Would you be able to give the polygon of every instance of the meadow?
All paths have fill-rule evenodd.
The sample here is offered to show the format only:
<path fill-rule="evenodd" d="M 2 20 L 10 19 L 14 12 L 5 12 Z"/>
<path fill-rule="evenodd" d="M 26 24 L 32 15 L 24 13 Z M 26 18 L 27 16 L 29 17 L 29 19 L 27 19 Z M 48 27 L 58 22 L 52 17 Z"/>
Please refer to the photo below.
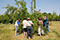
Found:
<path fill-rule="evenodd" d="M 30 39 L 27 39 L 26 36 L 25 38 L 23 33 L 17 36 L 15 36 L 15 30 L 14 32 L 15 27 L 14 29 L 14 24 L 0 24 L 0 40 L 60 40 L 60 21 L 51 21 L 49 24 L 49 26 L 50 32 L 47 32 L 49 33 L 44 36 L 39 36 L 36 34 L 33 35 L 33 39 L 28 38 Z"/>

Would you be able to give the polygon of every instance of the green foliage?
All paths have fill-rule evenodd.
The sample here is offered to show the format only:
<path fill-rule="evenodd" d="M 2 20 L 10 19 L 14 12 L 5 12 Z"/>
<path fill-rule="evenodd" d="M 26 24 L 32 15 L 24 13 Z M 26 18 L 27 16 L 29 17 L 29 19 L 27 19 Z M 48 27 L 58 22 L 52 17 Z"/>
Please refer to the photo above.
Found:
<path fill-rule="evenodd" d="M 7 7 L 5 7 L 7 10 L 4 15 L 0 15 L 0 23 L 10 23 L 8 22 L 13 21 L 14 24 L 17 19 L 21 19 L 22 21 L 19 23 L 22 23 L 22 22 L 25 16 L 27 19 L 29 17 L 32 21 L 34 23 L 33 28 L 34 29 L 33 32 L 38 31 L 37 28 L 38 30 L 38 24 L 37 26 L 38 20 L 37 22 L 38 17 L 42 17 L 46 15 L 47 16 L 48 16 L 49 21 L 59 21 L 60 20 L 60 16 L 57 15 L 56 12 L 53 12 L 53 14 L 49 13 L 47 14 L 46 12 L 42 13 L 39 13 L 36 11 L 30 15 L 27 10 L 26 6 L 26 2 L 24 0 L 20 1 L 15 0 L 16 3 L 15 4 L 19 7 L 10 6 L 8 3 Z M 32 0 L 31 5 L 31 11 L 33 11 L 33 4 L 32 6 L 33 2 Z M 36 7 L 36 2 L 35 4 L 36 0 L 34 0 L 34 8 L 36 8 L 35 5 Z M 21 31 L 23 27 L 22 26 L 22 24 L 18 27 L 22 28 L 20 29 Z M 41 28 L 45 30 L 45 28 L 43 27 Z"/>
<path fill-rule="evenodd" d="M 34 8 L 36 8 L 36 0 L 34 0 Z"/>
<path fill-rule="evenodd" d="M 33 12 L 35 8 L 36 10 L 36 0 L 32 0 L 31 3 L 31 15 Z"/>

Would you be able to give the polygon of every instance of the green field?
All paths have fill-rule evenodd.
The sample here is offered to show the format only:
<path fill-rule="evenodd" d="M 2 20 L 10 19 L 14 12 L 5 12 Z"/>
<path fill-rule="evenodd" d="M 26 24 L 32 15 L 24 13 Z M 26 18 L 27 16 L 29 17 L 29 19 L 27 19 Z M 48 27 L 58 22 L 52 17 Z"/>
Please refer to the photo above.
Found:
<path fill-rule="evenodd" d="M 15 24 L 0 24 L 0 40 L 31 40 L 29 37 L 29 39 L 25 38 L 23 33 L 18 36 L 15 36 L 14 28 L 15 30 L 14 25 Z M 60 21 L 54 21 L 50 22 L 49 26 L 50 32 L 48 32 L 48 34 L 44 36 L 39 36 L 36 34 L 33 35 L 33 39 L 32 40 L 60 40 Z"/>

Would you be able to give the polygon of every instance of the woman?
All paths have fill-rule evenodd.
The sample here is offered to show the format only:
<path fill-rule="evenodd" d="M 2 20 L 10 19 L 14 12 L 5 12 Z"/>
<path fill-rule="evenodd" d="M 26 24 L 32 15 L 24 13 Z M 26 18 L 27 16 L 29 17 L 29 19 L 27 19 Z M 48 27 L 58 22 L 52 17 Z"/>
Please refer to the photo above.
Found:
<path fill-rule="evenodd" d="M 41 24 L 38 24 L 39 28 L 38 29 L 38 35 L 41 36 L 41 31 L 43 36 L 44 34 L 44 32 L 41 28 L 43 24 L 43 22 L 41 18 L 38 18 L 37 21 Z"/>

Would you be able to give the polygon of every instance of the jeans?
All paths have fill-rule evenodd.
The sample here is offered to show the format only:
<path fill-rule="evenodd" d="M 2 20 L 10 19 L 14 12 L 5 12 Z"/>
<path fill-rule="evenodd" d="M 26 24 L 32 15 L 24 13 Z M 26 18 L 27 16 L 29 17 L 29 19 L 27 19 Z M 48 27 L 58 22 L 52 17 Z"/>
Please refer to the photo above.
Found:
<path fill-rule="evenodd" d="M 47 28 L 47 24 L 44 24 L 44 27 Z"/>
<path fill-rule="evenodd" d="M 39 26 L 38 30 L 38 34 L 41 35 L 41 33 L 44 34 L 44 32 Z"/>
<path fill-rule="evenodd" d="M 27 39 L 29 37 L 29 33 L 30 33 L 30 37 L 32 40 L 32 28 L 33 27 L 29 26 L 27 28 Z"/>
<path fill-rule="evenodd" d="M 47 30 L 46 32 L 47 28 L 47 24 L 44 24 L 45 30 L 46 35 L 47 34 Z"/>
<path fill-rule="evenodd" d="M 15 31 L 17 31 L 17 27 L 19 27 L 15 25 Z"/>
<path fill-rule="evenodd" d="M 49 32 L 49 24 L 47 27 L 47 31 Z"/>

